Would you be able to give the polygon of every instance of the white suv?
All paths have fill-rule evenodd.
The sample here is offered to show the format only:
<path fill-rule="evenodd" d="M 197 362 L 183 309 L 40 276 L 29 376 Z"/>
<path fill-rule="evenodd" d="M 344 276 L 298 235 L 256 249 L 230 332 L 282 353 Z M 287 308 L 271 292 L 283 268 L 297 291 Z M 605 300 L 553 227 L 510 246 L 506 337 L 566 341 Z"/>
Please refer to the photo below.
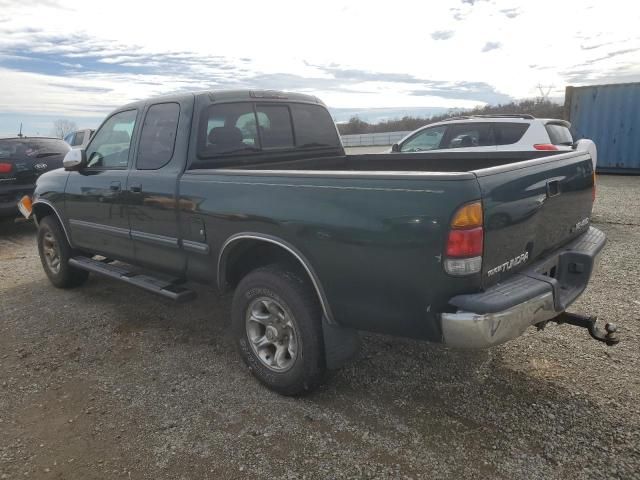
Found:
<path fill-rule="evenodd" d="M 424 126 L 408 135 L 398 143 L 393 145 L 391 152 L 400 152 L 445 151 L 451 149 L 458 151 L 507 151 L 570 150 L 575 147 L 568 121 L 555 119 L 539 119 L 529 115 L 484 115 L 482 116 L 468 116 L 456 117 Z"/>

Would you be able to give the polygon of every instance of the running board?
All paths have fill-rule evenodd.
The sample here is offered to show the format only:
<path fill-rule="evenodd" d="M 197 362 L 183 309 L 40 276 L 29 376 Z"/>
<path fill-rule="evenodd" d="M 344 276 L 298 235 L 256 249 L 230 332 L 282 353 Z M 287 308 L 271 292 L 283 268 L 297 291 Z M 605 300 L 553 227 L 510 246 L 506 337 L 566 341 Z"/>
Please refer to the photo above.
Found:
<path fill-rule="evenodd" d="M 177 280 L 170 281 L 161 279 L 140 273 L 126 268 L 126 265 L 121 266 L 112 264 L 86 257 L 79 256 L 69 259 L 69 265 L 77 268 L 125 282 L 180 303 L 192 300 L 196 297 L 196 293 L 177 284 Z"/>

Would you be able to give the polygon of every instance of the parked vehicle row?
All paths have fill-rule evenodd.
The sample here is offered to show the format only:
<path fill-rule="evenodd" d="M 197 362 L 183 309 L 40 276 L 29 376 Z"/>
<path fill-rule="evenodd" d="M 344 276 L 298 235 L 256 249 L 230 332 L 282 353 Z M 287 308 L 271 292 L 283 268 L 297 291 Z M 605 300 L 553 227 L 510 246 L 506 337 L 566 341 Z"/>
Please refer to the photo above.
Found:
<path fill-rule="evenodd" d="M 438 151 L 452 149 L 459 151 L 535 151 L 539 150 L 562 151 L 571 151 L 574 143 L 570 129 L 570 123 L 563 120 L 553 119 L 539 119 L 529 115 L 479 115 L 456 117 L 424 126 L 411 133 L 391 148 L 392 152 L 407 152 Z"/>
<path fill-rule="evenodd" d="M 466 348 L 489 347 L 519 336 L 531 325 L 542 326 L 550 320 L 586 326 L 595 338 L 615 344 L 614 327 L 603 334 L 590 319 L 565 312 L 585 288 L 606 238 L 589 224 L 595 187 L 592 160 L 587 152 L 539 150 L 529 152 L 461 151 L 346 156 L 328 110 L 315 96 L 269 91 L 220 91 L 162 97 L 131 103 L 109 114 L 85 148 L 72 149 L 65 158 L 64 167 L 39 177 L 31 211 L 38 225 L 38 248 L 45 272 L 55 286 L 65 288 L 81 285 L 92 271 L 177 301 L 193 299 L 190 280 L 234 291 L 231 322 L 235 344 L 249 369 L 263 384 L 283 394 L 297 394 L 317 387 L 328 368 L 337 368 L 357 351 L 359 330 L 406 336 Z M 459 139 L 445 132 L 441 138 Z"/>
<path fill-rule="evenodd" d="M 71 132 L 64 137 L 64 141 L 68 143 L 72 147 L 86 147 L 90 140 L 95 130 L 91 129 L 84 129 Z"/>
<path fill-rule="evenodd" d="M 32 195 L 37 178 L 44 173 L 62 167 L 64 158 L 70 147 L 62 140 L 55 138 L 36 137 L 32 138 L 24 137 L 0 139 L 0 216 L 15 216 L 19 214 L 17 203 L 25 195 Z"/>

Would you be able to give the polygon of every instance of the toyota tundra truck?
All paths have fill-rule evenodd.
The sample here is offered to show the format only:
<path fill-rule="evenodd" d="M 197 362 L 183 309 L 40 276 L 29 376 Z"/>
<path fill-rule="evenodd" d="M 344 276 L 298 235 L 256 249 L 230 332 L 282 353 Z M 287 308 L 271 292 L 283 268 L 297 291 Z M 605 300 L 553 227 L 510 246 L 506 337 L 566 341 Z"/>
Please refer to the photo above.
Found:
<path fill-rule="evenodd" d="M 45 273 L 56 288 L 81 286 L 90 272 L 110 277 L 177 302 L 194 299 L 193 281 L 234 292 L 229 322 L 240 355 L 255 377 L 280 394 L 293 395 L 312 390 L 321 383 L 327 369 L 337 368 L 357 352 L 360 330 L 402 336 L 464 348 L 489 348 L 520 336 L 527 328 L 553 321 L 586 327 L 594 338 L 610 344 L 617 342 L 613 324 L 601 330 L 594 318 L 565 311 L 586 288 L 606 237 L 589 223 L 596 188 L 593 167 L 588 152 L 448 152 L 407 154 L 345 155 L 334 123 L 324 104 L 314 96 L 270 91 L 215 91 L 168 96 L 130 103 L 108 115 L 85 149 L 73 149 L 64 158 L 64 167 L 40 176 L 32 199 L 26 198 L 22 207 L 38 224 L 37 244 Z"/>

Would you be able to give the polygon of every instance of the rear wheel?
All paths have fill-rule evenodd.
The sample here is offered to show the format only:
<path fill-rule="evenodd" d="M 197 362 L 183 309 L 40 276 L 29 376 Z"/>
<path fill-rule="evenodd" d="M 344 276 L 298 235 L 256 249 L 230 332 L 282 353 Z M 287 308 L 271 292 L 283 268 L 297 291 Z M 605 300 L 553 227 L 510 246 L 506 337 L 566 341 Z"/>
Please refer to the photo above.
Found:
<path fill-rule="evenodd" d="M 321 322 L 322 312 L 314 291 L 306 279 L 289 269 L 275 264 L 254 270 L 241 280 L 236 289 L 233 300 L 232 317 L 234 340 L 244 361 L 254 376 L 269 388 L 283 395 L 296 395 L 313 390 L 322 382 L 325 371 L 324 347 Z"/>
<path fill-rule="evenodd" d="M 46 274 L 53 285 L 59 288 L 69 288 L 83 284 L 88 278 L 89 272 L 69 266 L 68 261 L 73 255 L 73 251 L 67 240 L 65 235 L 58 221 L 50 215 L 42 219 L 39 223 L 37 240 L 39 253 L 42 264 Z"/>

